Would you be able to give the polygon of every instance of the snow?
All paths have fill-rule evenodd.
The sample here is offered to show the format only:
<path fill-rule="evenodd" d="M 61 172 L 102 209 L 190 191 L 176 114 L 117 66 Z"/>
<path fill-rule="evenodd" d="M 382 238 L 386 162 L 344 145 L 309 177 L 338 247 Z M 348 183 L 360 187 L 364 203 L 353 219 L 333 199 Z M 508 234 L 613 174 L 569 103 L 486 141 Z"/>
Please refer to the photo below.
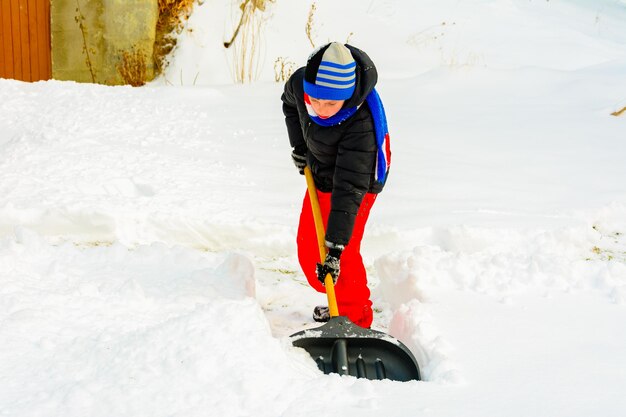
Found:
<path fill-rule="evenodd" d="M 198 5 L 181 36 L 166 76 L 143 88 L 109 87 L 53 81 L 30 84 L 0 79 L 0 416 L 314 416 L 334 414 L 353 416 L 500 416 L 622 416 L 626 407 L 626 332 L 626 165 L 625 118 L 609 116 L 626 105 L 626 30 L 624 1 L 408 1 L 317 1 L 314 40 L 345 39 L 368 52 L 380 68 L 379 90 L 387 109 L 392 137 L 393 159 L 389 181 L 371 214 L 362 247 L 376 309 L 374 326 L 409 346 L 421 365 L 424 382 L 367 381 L 321 374 L 306 353 L 291 346 L 288 335 L 317 327 L 309 314 L 325 297 L 310 290 L 296 260 L 295 234 L 305 184 L 292 165 L 279 99 L 283 85 L 274 82 L 273 62 L 280 56 L 302 66 L 311 48 L 304 31 L 309 4 L 305 2 L 270 2 L 259 44 L 258 82 L 246 85 L 232 84 L 234 52 L 220 48 L 236 21 L 236 7 L 224 0 Z"/>

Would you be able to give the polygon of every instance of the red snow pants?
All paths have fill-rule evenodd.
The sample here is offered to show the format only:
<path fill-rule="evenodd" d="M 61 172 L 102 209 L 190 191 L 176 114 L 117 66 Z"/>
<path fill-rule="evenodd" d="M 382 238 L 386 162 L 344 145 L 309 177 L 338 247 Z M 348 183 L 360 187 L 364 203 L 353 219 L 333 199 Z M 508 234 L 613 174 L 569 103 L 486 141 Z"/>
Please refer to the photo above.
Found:
<path fill-rule="evenodd" d="M 340 316 L 346 316 L 357 325 L 366 328 L 370 328 L 373 318 L 370 297 L 370 291 L 367 285 L 367 279 L 366 272 L 360 252 L 361 241 L 370 210 L 378 194 L 366 193 L 357 214 L 352 236 L 345 248 L 340 259 L 340 274 L 335 288 L 335 292 Z M 319 249 L 310 199 L 307 191 L 304 199 L 297 236 L 298 258 L 303 271 L 310 285 L 319 292 L 325 293 L 325 288 L 317 278 L 316 269 L 316 264 L 320 262 L 319 255 Z M 327 224 L 331 203 L 331 193 L 324 193 L 317 191 L 325 229 Z"/>

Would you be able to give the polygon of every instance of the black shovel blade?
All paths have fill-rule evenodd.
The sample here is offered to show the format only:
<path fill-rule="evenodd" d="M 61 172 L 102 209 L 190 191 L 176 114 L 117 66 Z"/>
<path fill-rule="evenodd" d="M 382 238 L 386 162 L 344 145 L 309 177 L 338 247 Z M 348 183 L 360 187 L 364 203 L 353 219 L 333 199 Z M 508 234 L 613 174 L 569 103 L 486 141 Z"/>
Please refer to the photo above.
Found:
<path fill-rule="evenodd" d="M 335 373 L 373 380 L 388 379 L 398 381 L 420 380 L 420 373 L 418 364 L 413 355 L 406 346 L 396 339 L 385 333 L 369 329 L 365 329 L 352 323 L 347 317 L 332 317 L 329 322 L 320 327 L 301 331 L 290 336 L 293 345 L 305 349 L 316 362 L 320 370 L 326 374 Z"/>

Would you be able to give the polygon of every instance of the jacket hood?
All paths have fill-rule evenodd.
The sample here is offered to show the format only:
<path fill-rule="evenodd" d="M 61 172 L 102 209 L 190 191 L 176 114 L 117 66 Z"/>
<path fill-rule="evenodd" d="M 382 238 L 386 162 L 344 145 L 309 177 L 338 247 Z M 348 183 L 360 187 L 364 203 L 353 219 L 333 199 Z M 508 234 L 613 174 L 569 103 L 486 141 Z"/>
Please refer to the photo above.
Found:
<path fill-rule="evenodd" d="M 344 45 L 349 49 L 357 65 L 356 74 L 356 83 L 355 90 L 351 98 L 347 100 L 343 107 L 348 108 L 357 106 L 363 103 L 369 94 L 374 88 L 377 82 L 378 75 L 377 70 L 373 62 L 365 52 L 348 44 Z"/>

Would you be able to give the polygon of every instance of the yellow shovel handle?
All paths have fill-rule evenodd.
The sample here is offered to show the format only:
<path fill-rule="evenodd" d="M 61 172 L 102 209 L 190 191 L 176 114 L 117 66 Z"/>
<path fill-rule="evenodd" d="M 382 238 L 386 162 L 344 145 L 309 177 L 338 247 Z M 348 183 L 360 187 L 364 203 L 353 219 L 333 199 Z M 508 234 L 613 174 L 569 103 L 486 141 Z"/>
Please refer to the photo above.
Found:
<path fill-rule="evenodd" d="M 312 208 L 318 243 L 320 256 L 320 263 L 324 263 L 326 255 L 325 236 L 325 232 L 324 225 L 318 198 L 317 191 L 313 177 L 309 167 L 307 166 L 304 170 L 307 186 Z M 330 273 L 326 275 L 324 282 L 329 306 L 330 317 L 335 317 L 339 316 L 335 293 L 333 280 Z"/>

